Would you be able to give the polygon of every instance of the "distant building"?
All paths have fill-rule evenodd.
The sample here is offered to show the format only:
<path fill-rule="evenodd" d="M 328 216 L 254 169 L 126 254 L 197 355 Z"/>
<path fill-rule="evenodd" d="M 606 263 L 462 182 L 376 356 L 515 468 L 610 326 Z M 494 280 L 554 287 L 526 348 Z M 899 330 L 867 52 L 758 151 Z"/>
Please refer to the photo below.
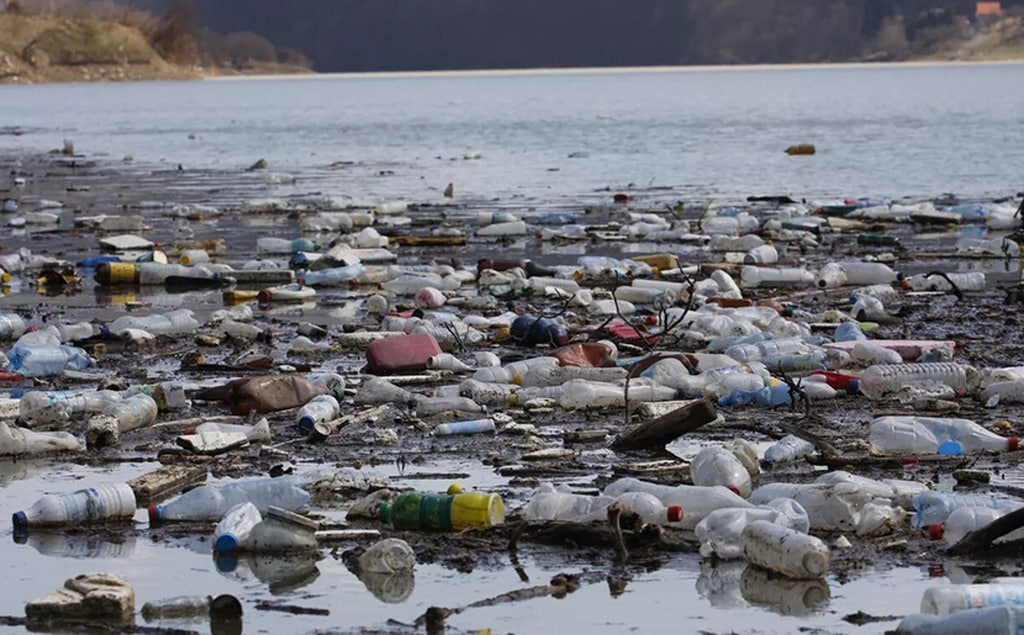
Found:
<path fill-rule="evenodd" d="M 1000 0 L 994 1 L 978 1 L 976 9 L 976 18 L 980 20 L 993 20 L 1002 16 L 1003 11 Z"/>

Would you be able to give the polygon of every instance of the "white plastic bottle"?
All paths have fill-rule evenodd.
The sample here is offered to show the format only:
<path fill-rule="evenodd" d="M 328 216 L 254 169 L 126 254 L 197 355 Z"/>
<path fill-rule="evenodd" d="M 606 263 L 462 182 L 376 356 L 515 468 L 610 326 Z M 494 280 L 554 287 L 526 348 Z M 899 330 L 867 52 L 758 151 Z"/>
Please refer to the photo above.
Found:
<path fill-rule="evenodd" d="M 829 568 L 831 555 L 827 546 L 818 538 L 763 520 L 757 520 L 748 524 L 743 530 L 744 556 L 748 562 L 796 579 L 811 579 L 824 577 Z"/>
<path fill-rule="evenodd" d="M 603 492 L 604 496 L 617 497 L 627 492 L 644 492 L 652 494 L 658 498 L 668 507 L 677 506 L 682 508 L 683 516 L 680 526 L 685 529 L 692 529 L 705 517 L 716 509 L 731 507 L 753 507 L 750 503 L 726 488 L 721 486 L 705 487 L 684 485 L 672 486 L 651 483 L 632 478 L 623 478 L 609 484 Z"/>
<path fill-rule="evenodd" d="M 338 418 L 340 414 L 340 406 L 336 398 L 330 395 L 319 395 L 308 402 L 301 408 L 297 414 L 297 424 L 299 428 L 305 432 L 310 432 L 317 423 L 324 423 Z"/>
<path fill-rule="evenodd" d="M 216 526 L 214 533 L 214 551 L 221 553 L 229 553 L 237 551 L 243 547 L 253 528 L 262 521 L 262 515 L 256 506 L 250 502 L 246 502 L 231 507 Z"/>
<path fill-rule="evenodd" d="M 981 374 L 973 367 L 950 362 L 939 362 L 935 363 L 911 363 L 887 365 L 875 365 L 868 368 L 859 375 L 859 391 L 872 400 L 884 399 L 898 391 L 905 386 L 924 383 L 936 383 L 948 386 L 956 390 L 972 391 L 977 387 Z"/>
<path fill-rule="evenodd" d="M 777 263 L 779 259 L 779 255 L 777 250 L 772 244 L 764 244 L 748 250 L 744 257 L 744 264 L 751 265 L 772 265 Z"/>
<path fill-rule="evenodd" d="M 22 428 L 8 426 L 6 422 L 0 421 L 0 456 L 15 456 L 65 451 L 81 451 L 83 447 L 76 437 L 69 433 L 60 431 L 50 432 L 38 432 Z"/>
<path fill-rule="evenodd" d="M 246 551 L 255 553 L 278 554 L 313 551 L 318 547 L 316 534 L 320 523 L 306 517 L 277 506 L 270 506 L 262 521 L 253 527 L 244 545 Z"/>
<path fill-rule="evenodd" d="M 463 434 L 492 433 L 496 431 L 494 419 L 488 418 L 479 419 L 440 424 L 434 428 L 433 434 L 443 436 Z"/>
<path fill-rule="evenodd" d="M 383 378 L 374 377 L 362 383 L 354 397 L 355 403 L 366 405 L 391 403 L 398 404 L 409 404 L 415 400 L 413 393 L 395 385 Z"/>
<path fill-rule="evenodd" d="M 91 322 L 83 321 L 72 324 L 62 324 L 57 327 L 62 343 L 70 343 L 91 338 L 96 333 Z"/>
<path fill-rule="evenodd" d="M 806 512 L 796 501 L 786 498 L 771 500 L 767 505 L 749 508 L 726 508 L 713 511 L 698 523 L 694 531 L 701 543 L 700 552 L 703 557 L 716 556 L 723 559 L 734 559 L 743 557 L 743 544 L 742 533 L 747 524 L 756 520 L 763 520 L 781 525 L 806 534 L 811 524 Z"/>
<path fill-rule="evenodd" d="M 15 530 L 33 526 L 56 525 L 75 525 L 92 522 L 120 519 L 132 519 L 136 509 L 136 501 L 134 493 L 130 486 L 125 483 L 94 486 L 67 494 L 43 496 L 27 509 L 13 514 L 12 520 Z"/>
<path fill-rule="evenodd" d="M 753 504 L 763 505 L 777 498 L 792 498 L 801 505 L 807 513 L 812 529 L 827 530 L 855 531 L 860 535 L 870 535 L 900 513 L 889 505 L 879 505 L 875 503 L 886 499 L 877 499 L 874 491 L 852 482 L 800 484 L 796 483 L 776 482 L 755 489 L 748 500 Z"/>
<path fill-rule="evenodd" d="M 1024 630 L 1024 607 L 1015 605 L 996 606 L 954 613 L 945 617 L 923 614 L 910 615 L 902 620 L 894 632 L 899 635 L 963 635 L 969 633 L 976 635 L 1014 635 Z"/>
<path fill-rule="evenodd" d="M 749 288 L 764 287 L 789 286 L 808 287 L 814 284 L 815 280 L 814 274 L 804 268 L 775 268 L 746 265 L 741 268 L 741 286 Z"/>
<path fill-rule="evenodd" d="M 870 340 L 864 340 L 856 343 L 850 351 L 850 360 L 860 366 L 866 366 L 886 364 L 903 364 L 903 357 L 896 351 L 871 343 Z"/>
<path fill-rule="evenodd" d="M 1002 498 L 997 498 L 990 495 L 929 491 L 916 496 L 913 501 L 915 511 L 914 526 L 920 528 L 932 525 L 945 523 L 949 516 L 957 509 L 967 507 L 981 507 L 997 509 L 1002 511 L 1009 512 L 1024 506 L 1024 501 Z"/>
<path fill-rule="evenodd" d="M 575 379 L 562 384 L 562 396 L 559 402 L 562 408 L 567 410 L 609 408 L 614 407 L 623 407 L 625 403 L 625 387 L 620 385 L 594 382 L 582 379 Z"/>
<path fill-rule="evenodd" d="M 156 419 L 158 412 L 158 407 L 153 398 L 146 394 L 140 393 L 131 396 L 120 401 L 112 402 L 103 409 L 102 413 L 91 418 L 87 424 L 86 435 L 86 440 L 89 447 L 102 447 L 116 445 L 120 442 L 120 437 L 122 433 L 151 425 Z"/>
<path fill-rule="evenodd" d="M 966 584 L 964 585 L 951 585 L 932 587 L 925 591 L 921 601 L 921 613 L 926 614 L 944 616 L 962 611 L 1000 605 L 1024 605 L 1024 585 L 1018 584 Z"/>
<path fill-rule="evenodd" d="M 765 450 L 764 456 L 762 462 L 765 466 L 770 466 L 793 462 L 801 459 L 811 454 L 816 450 L 813 444 L 794 435 L 788 435 Z"/>
<path fill-rule="evenodd" d="M 606 513 L 607 507 L 615 501 L 614 497 L 604 496 L 586 496 L 572 493 L 567 486 L 561 485 L 556 487 L 550 483 L 542 483 L 521 512 L 524 519 L 531 520 L 568 520 L 583 522 L 602 513 Z"/>
<path fill-rule="evenodd" d="M 26 327 L 23 319 L 17 313 L 2 313 L 0 316 L 0 340 L 16 340 L 24 334 Z"/>
<path fill-rule="evenodd" d="M 975 292 L 984 291 L 986 287 L 986 276 L 984 272 L 974 272 L 960 273 L 950 272 L 942 276 L 936 275 L 918 274 L 904 278 L 902 284 L 904 288 L 914 291 L 936 291 L 947 292 L 952 290 L 951 281 L 963 292 Z"/>
<path fill-rule="evenodd" d="M 150 522 L 181 520 L 219 520 L 231 507 L 244 502 L 251 502 L 263 513 L 272 505 L 291 510 L 303 509 L 309 502 L 309 493 L 303 488 L 302 481 L 294 477 L 280 477 L 278 478 L 263 478 L 217 484 L 208 484 L 193 489 L 164 505 L 156 505 L 149 508 Z"/>
<path fill-rule="evenodd" d="M 19 416 L 22 421 L 33 424 L 63 424 L 80 415 L 91 412 L 100 412 L 108 405 L 122 399 L 121 393 L 114 391 L 61 392 L 55 391 L 31 391 L 23 395 L 19 400 Z"/>
<path fill-rule="evenodd" d="M 987 526 L 1007 513 L 1009 510 L 981 507 L 963 507 L 954 510 L 948 517 L 943 525 L 931 525 L 932 539 L 941 539 L 951 546 L 960 542 L 967 534 Z M 1018 529 L 994 541 L 995 543 L 1011 541 L 1024 537 L 1024 529 Z"/>
<path fill-rule="evenodd" d="M 1000 436 L 967 419 L 912 416 L 892 416 L 878 418 L 871 423 L 869 429 L 869 440 L 872 452 L 879 454 L 932 454 L 949 455 L 990 451 L 998 452 L 1015 450 L 1018 446 L 1018 438 Z"/>
<path fill-rule="evenodd" d="M 717 485 L 724 486 L 735 493 L 745 498 L 750 495 L 752 487 L 750 474 L 734 453 L 723 448 L 709 447 L 701 450 L 690 462 L 690 476 L 695 486 L 712 486 Z"/>
<path fill-rule="evenodd" d="M 456 372 L 469 372 L 474 370 L 474 368 L 466 364 L 450 353 L 442 353 L 431 357 L 427 361 L 427 368 L 431 370 L 446 370 Z"/>

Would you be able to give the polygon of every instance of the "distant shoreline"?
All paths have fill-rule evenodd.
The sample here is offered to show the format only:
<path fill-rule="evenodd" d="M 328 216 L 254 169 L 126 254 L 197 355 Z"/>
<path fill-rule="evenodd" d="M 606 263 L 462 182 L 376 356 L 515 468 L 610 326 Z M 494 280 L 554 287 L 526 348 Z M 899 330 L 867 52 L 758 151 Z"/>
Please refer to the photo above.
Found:
<path fill-rule="evenodd" d="M 211 75 L 203 77 L 204 81 L 300 80 L 400 78 L 474 76 L 592 75 L 634 73 L 652 74 L 690 72 L 735 72 L 883 68 L 931 68 L 973 66 L 1024 66 L 1024 59 L 1005 60 L 948 60 L 927 60 L 888 62 L 859 62 L 717 65 L 654 66 L 620 67 L 556 67 L 509 69 L 426 70 L 420 71 L 386 71 L 292 74 Z"/>

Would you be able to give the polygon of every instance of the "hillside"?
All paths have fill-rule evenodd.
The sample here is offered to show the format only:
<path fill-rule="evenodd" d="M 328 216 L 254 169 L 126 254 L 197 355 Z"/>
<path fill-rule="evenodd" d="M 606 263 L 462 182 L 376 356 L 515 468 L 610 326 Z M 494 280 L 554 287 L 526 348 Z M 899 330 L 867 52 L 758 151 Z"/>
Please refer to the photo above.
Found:
<path fill-rule="evenodd" d="M 11 83 L 185 79 L 196 77 L 195 71 L 168 63 L 157 54 L 138 30 L 115 22 L 86 19 L 66 19 L 53 17 L 0 14 L 0 82 Z"/>

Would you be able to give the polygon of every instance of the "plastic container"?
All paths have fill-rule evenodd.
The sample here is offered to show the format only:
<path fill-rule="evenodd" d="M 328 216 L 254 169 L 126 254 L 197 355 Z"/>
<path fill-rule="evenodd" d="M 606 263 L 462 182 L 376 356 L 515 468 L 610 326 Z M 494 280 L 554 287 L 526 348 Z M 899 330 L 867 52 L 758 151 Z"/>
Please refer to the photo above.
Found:
<path fill-rule="evenodd" d="M 967 534 L 987 526 L 1007 513 L 1007 510 L 982 507 L 963 507 L 954 510 L 942 525 L 931 525 L 929 529 L 933 539 L 941 539 L 951 546 L 960 542 Z M 1018 529 L 997 539 L 994 543 L 1005 542 L 1019 539 L 1024 537 L 1024 529 Z"/>
<path fill-rule="evenodd" d="M 299 252 L 315 252 L 319 250 L 319 246 L 315 242 L 301 238 L 292 240 L 274 237 L 261 237 L 257 239 L 256 250 L 257 254 L 293 254 Z"/>
<path fill-rule="evenodd" d="M 596 518 L 601 514 L 607 515 L 607 506 L 615 502 L 615 498 L 608 496 L 587 496 L 572 493 L 570 489 L 564 485 L 555 486 L 550 483 L 542 483 L 521 511 L 522 517 L 527 520 L 559 520 L 581 522 L 588 522 L 584 519 Z"/>
<path fill-rule="evenodd" d="M 247 552 L 272 554 L 315 551 L 317 547 L 316 531 L 319 527 L 319 523 L 281 507 L 272 505 L 268 509 L 262 521 L 253 526 L 242 546 Z"/>
<path fill-rule="evenodd" d="M 496 430 L 494 420 L 489 418 L 463 421 L 440 424 L 434 428 L 433 434 L 445 436 L 448 435 L 471 434 L 484 433 L 494 433 Z"/>
<path fill-rule="evenodd" d="M 914 526 L 919 529 L 931 525 L 944 524 L 950 515 L 957 509 L 969 507 L 979 507 L 996 509 L 1007 513 L 1024 506 L 1024 501 L 1004 498 L 997 498 L 991 495 L 928 491 L 914 497 L 913 502 L 915 511 Z"/>
<path fill-rule="evenodd" d="M 709 447 L 701 450 L 690 462 L 690 476 L 695 486 L 724 486 L 735 493 L 745 498 L 751 494 L 752 484 L 750 474 L 733 452 L 723 448 Z"/>
<path fill-rule="evenodd" d="M 63 424 L 82 414 L 92 412 L 97 413 L 102 411 L 106 406 L 123 398 L 123 394 L 115 391 L 86 391 L 82 392 L 32 391 L 23 395 L 18 402 L 20 417 L 22 421 L 33 424 Z"/>
<path fill-rule="evenodd" d="M 755 504 L 765 504 L 777 498 L 791 498 L 800 504 L 807 513 L 812 529 L 827 531 L 856 531 L 858 535 L 872 535 L 883 531 L 887 531 L 903 522 L 903 510 L 893 507 L 890 500 L 878 497 L 874 488 L 866 487 L 859 482 L 811 483 L 803 484 L 776 482 L 755 489 L 748 500 Z"/>
<path fill-rule="evenodd" d="M 985 272 L 977 272 L 957 273 L 951 272 L 945 274 L 945 277 L 937 275 L 918 274 L 904 278 L 901 282 L 904 289 L 915 291 L 949 292 L 953 288 L 950 281 L 954 283 L 961 292 L 980 292 L 985 290 L 987 283 Z"/>
<path fill-rule="evenodd" d="M 777 263 L 779 259 L 779 255 L 777 249 L 772 245 L 768 244 L 764 244 L 748 250 L 744 257 L 744 264 L 751 265 L 772 265 Z"/>
<path fill-rule="evenodd" d="M 966 634 L 977 635 L 1016 635 L 1024 629 L 1024 607 L 1013 605 L 1008 606 L 993 606 L 986 608 L 962 611 L 943 617 L 921 614 L 908 616 L 902 620 L 895 631 L 896 635 L 962 635 Z"/>
<path fill-rule="evenodd" d="M 244 502 L 231 508 L 218 523 L 214 531 L 214 551 L 222 553 L 229 553 L 237 551 L 245 544 L 253 528 L 263 520 L 261 513 L 255 505 L 250 502 Z"/>
<path fill-rule="evenodd" d="M 945 616 L 962 611 L 1000 605 L 1009 605 L 1024 606 L 1024 584 L 965 584 L 932 587 L 926 590 L 923 595 L 920 609 L 923 614 Z"/>
<path fill-rule="evenodd" d="M 322 375 L 323 382 L 316 381 L 316 375 L 309 378 L 293 375 L 280 375 L 257 377 L 245 377 L 233 380 L 224 385 L 199 391 L 193 394 L 193 399 L 201 401 L 218 401 L 230 405 L 232 414 L 244 415 L 254 411 L 260 413 L 274 412 L 303 406 L 317 396 L 323 394 L 337 394 L 338 381 L 335 374 Z"/>
<path fill-rule="evenodd" d="M 718 400 L 719 405 L 726 406 L 757 405 L 762 406 L 777 406 L 791 402 L 789 387 L 784 384 L 778 383 L 770 387 L 766 386 L 756 390 L 735 390 Z"/>
<path fill-rule="evenodd" d="M 148 622 L 164 620 L 209 618 L 212 600 L 211 596 L 179 596 L 158 601 L 145 603 L 141 610 L 142 618 Z"/>
<path fill-rule="evenodd" d="M 770 339 L 753 343 L 735 344 L 725 349 L 724 354 L 742 363 L 760 361 L 766 358 L 784 355 L 812 352 L 820 352 L 821 349 L 807 342 L 802 337 L 788 337 L 777 339 Z"/>
<path fill-rule="evenodd" d="M 859 341 L 850 351 L 850 357 L 852 362 L 860 366 L 883 365 L 887 364 L 891 365 L 902 364 L 903 360 L 902 356 L 896 351 L 880 346 L 873 344 L 869 341 Z"/>
<path fill-rule="evenodd" d="M 683 517 L 680 526 L 685 529 L 693 529 L 700 521 L 714 510 L 729 507 L 738 507 L 742 508 L 753 507 L 750 503 L 726 488 L 721 486 L 705 487 L 684 485 L 672 486 L 651 483 L 632 478 L 622 478 L 608 485 L 603 492 L 604 496 L 615 498 L 627 492 L 644 492 L 655 495 L 667 507 L 677 506 L 683 509 Z"/>
<path fill-rule="evenodd" d="M 251 502 L 264 514 L 272 505 L 291 510 L 300 510 L 308 504 L 310 495 L 303 487 L 301 481 L 294 477 L 280 477 L 278 478 L 264 478 L 215 484 L 208 484 L 193 489 L 164 505 L 157 505 L 149 507 L 149 515 L 151 523 L 162 521 L 211 520 L 219 520 L 234 506 L 246 502 Z"/>
<path fill-rule="evenodd" d="M 957 390 L 971 392 L 977 387 L 980 377 L 978 371 L 973 367 L 950 362 L 939 362 L 937 363 L 914 363 L 872 366 L 863 371 L 859 378 L 859 389 L 867 398 L 875 400 L 884 399 L 896 393 L 906 386 L 910 385 L 931 383 L 945 385 Z"/>
<path fill-rule="evenodd" d="M 60 431 L 52 432 L 38 432 L 22 428 L 8 426 L 6 422 L 0 421 L 0 456 L 16 456 L 66 451 L 81 451 L 83 447 L 76 437 L 69 433 Z"/>
<path fill-rule="evenodd" d="M 107 331 L 114 334 L 120 334 L 129 329 L 139 329 L 158 336 L 162 335 L 171 336 L 190 334 L 195 332 L 199 326 L 199 322 L 194 317 L 194 312 L 189 309 L 180 309 L 163 314 L 156 314 L 145 316 L 123 316 L 116 319 L 107 326 Z"/>
<path fill-rule="evenodd" d="M 374 373 L 401 372 L 413 372 L 426 370 L 429 359 L 441 353 L 442 351 L 435 337 L 427 333 L 418 333 L 409 335 L 385 338 L 374 342 L 367 348 L 366 356 L 367 360 L 367 372 Z"/>
<path fill-rule="evenodd" d="M 809 442 L 793 435 L 788 435 L 768 448 L 765 452 L 761 463 L 766 466 L 773 466 L 796 461 L 801 459 L 811 454 L 815 451 L 815 446 Z"/>
<path fill-rule="evenodd" d="M 21 337 L 24 333 L 26 327 L 23 319 L 18 315 L 14 313 L 0 313 L 0 340 L 15 340 Z"/>
<path fill-rule="evenodd" d="M 812 579 L 824 577 L 829 568 L 831 555 L 829 549 L 820 539 L 764 520 L 756 520 L 747 524 L 742 533 L 744 557 L 748 562 L 776 572 L 793 579 Z"/>
<path fill-rule="evenodd" d="M 27 509 L 13 514 L 12 521 L 15 529 L 24 529 L 28 527 L 54 525 L 74 525 L 113 520 L 129 520 L 135 515 L 136 501 L 132 488 L 125 483 L 94 486 L 67 494 L 43 496 Z"/>
<path fill-rule="evenodd" d="M 358 263 L 348 266 L 323 269 L 315 271 L 306 271 L 298 275 L 298 280 L 301 284 L 314 287 L 323 286 L 342 286 L 357 283 L 360 276 L 364 275 L 367 268 L 363 265 Z"/>
<path fill-rule="evenodd" d="M 10 362 L 9 370 L 28 378 L 56 376 L 65 370 L 85 370 L 93 365 L 93 361 L 83 349 L 61 345 L 35 345 L 17 344 L 7 355 Z"/>
<path fill-rule="evenodd" d="M 432 370 L 446 370 L 456 372 L 472 372 L 474 368 L 466 364 L 450 353 L 441 353 L 428 358 L 426 365 L 427 369 Z"/>
<path fill-rule="evenodd" d="M 414 551 L 403 539 L 389 538 L 377 542 L 372 545 L 358 557 L 360 573 L 380 574 L 389 575 L 408 573 L 414 570 L 416 560 Z"/>
<path fill-rule="evenodd" d="M 200 249 L 189 249 L 181 252 L 179 260 L 182 265 L 189 266 L 194 266 L 204 264 L 210 262 L 210 256 L 207 251 Z"/>
<path fill-rule="evenodd" d="M 770 268 L 746 265 L 741 268 L 740 285 L 748 288 L 788 286 L 809 287 L 815 283 L 815 275 L 804 268 Z"/>
<path fill-rule="evenodd" d="M 379 519 L 399 530 L 418 530 L 459 531 L 472 527 L 486 528 L 504 523 L 504 503 L 498 494 L 478 492 L 443 495 L 426 494 L 417 492 L 406 492 L 398 496 L 392 502 L 381 504 L 378 515 Z"/>
<path fill-rule="evenodd" d="M 146 394 L 140 393 L 106 405 L 101 414 L 92 417 L 88 422 L 86 432 L 86 440 L 89 447 L 103 447 L 117 445 L 120 441 L 120 434 L 151 425 L 155 422 L 159 409 L 153 398 Z"/>
<path fill-rule="evenodd" d="M 317 423 L 325 423 L 333 420 L 339 417 L 340 413 L 340 406 L 336 398 L 330 395 L 319 395 L 304 405 L 299 411 L 297 415 L 297 424 L 300 429 L 305 432 L 311 432 Z"/>
<path fill-rule="evenodd" d="M 795 501 L 791 499 L 781 498 L 770 501 L 767 505 L 749 508 L 726 508 L 713 511 L 697 524 L 694 531 L 701 543 L 700 552 L 703 557 L 715 556 L 722 559 L 735 559 L 743 557 L 743 530 L 751 522 L 758 520 L 768 521 L 792 529 L 801 533 L 807 533 L 810 525 L 806 511 Z"/>
<path fill-rule="evenodd" d="M 1017 450 L 1019 441 L 1017 437 L 1002 437 L 967 419 L 912 416 L 891 416 L 875 419 L 870 425 L 869 440 L 872 452 L 878 454 L 929 454 L 950 455 L 988 451 L 1000 452 Z"/>

